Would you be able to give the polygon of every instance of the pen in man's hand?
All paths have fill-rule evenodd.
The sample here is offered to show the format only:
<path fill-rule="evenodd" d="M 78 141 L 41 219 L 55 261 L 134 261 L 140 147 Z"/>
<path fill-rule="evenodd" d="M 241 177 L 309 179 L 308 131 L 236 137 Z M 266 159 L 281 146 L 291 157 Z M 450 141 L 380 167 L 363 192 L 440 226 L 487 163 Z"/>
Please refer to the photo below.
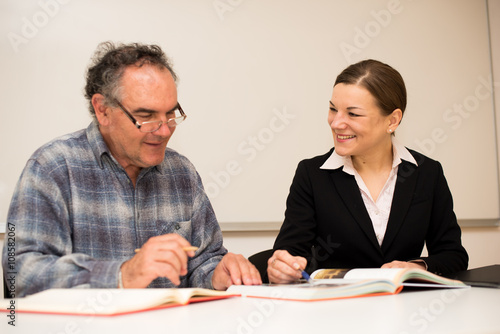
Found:
<path fill-rule="evenodd" d="M 194 251 L 198 250 L 198 247 L 194 246 L 189 246 L 187 247 L 182 247 L 182 249 L 186 252 L 190 251 Z M 136 248 L 138 249 L 135 249 L 135 253 L 136 253 L 140 251 L 140 248 Z"/>

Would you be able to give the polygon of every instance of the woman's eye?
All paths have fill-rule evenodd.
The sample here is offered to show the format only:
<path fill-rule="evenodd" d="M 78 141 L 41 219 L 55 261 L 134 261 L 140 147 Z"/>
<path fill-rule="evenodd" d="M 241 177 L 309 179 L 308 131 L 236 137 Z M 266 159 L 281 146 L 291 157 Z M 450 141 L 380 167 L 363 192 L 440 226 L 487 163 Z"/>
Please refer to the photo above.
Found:
<path fill-rule="evenodd" d="M 338 111 L 334 108 L 330 108 L 330 112 L 336 112 Z"/>
<path fill-rule="evenodd" d="M 353 117 L 357 117 L 360 115 L 350 112 L 349 111 L 349 116 Z"/>

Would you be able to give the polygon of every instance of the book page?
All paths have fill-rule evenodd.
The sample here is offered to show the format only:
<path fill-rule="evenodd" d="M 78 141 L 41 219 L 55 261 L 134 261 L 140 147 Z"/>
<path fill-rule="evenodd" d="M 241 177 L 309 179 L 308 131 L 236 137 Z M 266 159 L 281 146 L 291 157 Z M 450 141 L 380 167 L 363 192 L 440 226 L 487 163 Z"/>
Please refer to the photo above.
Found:
<path fill-rule="evenodd" d="M 388 281 L 356 280 L 354 282 L 339 284 L 329 284 L 330 279 L 316 281 L 313 285 L 308 283 L 300 284 L 268 284 L 256 286 L 238 285 L 233 285 L 229 287 L 228 292 L 237 293 L 245 297 L 254 297 L 289 300 L 323 300 L 343 298 L 349 298 L 368 295 L 381 294 L 393 294 L 399 292 L 398 288 Z M 322 284 L 324 280 L 328 283 Z"/>
<path fill-rule="evenodd" d="M 17 299 L 19 310 L 35 311 L 51 313 L 94 314 L 111 314 L 115 313 L 154 307 L 162 304 L 176 301 L 176 292 L 169 289 L 49 289 L 33 295 Z"/>
<path fill-rule="evenodd" d="M 177 296 L 177 301 L 183 304 L 187 304 L 191 299 L 196 299 L 202 297 L 208 297 L 229 296 L 233 296 L 226 291 L 222 291 L 206 289 L 202 288 L 178 288 L 176 292 Z"/>
<path fill-rule="evenodd" d="M 431 286 L 446 287 L 466 287 L 466 285 L 459 281 L 449 279 L 432 273 L 422 269 L 410 268 L 358 268 L 349 270 L 343 269 L 321 269 L 317 270 L 311 274 L 311 278 L 316 282 L 322 282 L 332 284 L 336 281 L 340 283 L 344 280 L 350 281 L 361 280 L 387 281 L 396 286 L 414 286 L 427 287 Z"/>
<path fill-rule="evenodd" d="M 389 280 L 394 282 L 398 282 L 401 275 L 406 269 L 400 268 L 361 268 L 359 269 L 353 269 L 346 273 L 344 278 L 349 279 L 380 279 Z"/>
<path fill-rule="evenodd" d="M 350 269 L 321 269 L 314 271 L 310 276 L 311 278 L 316 279 L 343 279 L 345 275 Z"/>
<path fill-rule="evenodd" d="M 346 279 L 351 280 L 380 279 L 389 280 L 395 282 L 397 281 L 401 274 L 405 269 L 397 268 L 361 268 L 357 269 L 321 269 L 317 270 L 311 274 L 311 278 L 320 280 L 321 279 Z"/>
<path fill-rule="evenodd" d="M 187 304 L 192 295 L 214 297 L 220 296 L 222 298 L 231 295 L 227 292 L 196 288 L 174 288 L 170 289 L 166 288 L 156 288 L 154 289 L 50 289 L 22 298 L 17 299 L 18 310 L 22 312 L 56 313 L 67 314 L 110 315 L 149 309 L 164 305 Z M 0 300 L 0 308 L 4 305 Z M 6 298 L 4 302 L 10 302 Z"/>

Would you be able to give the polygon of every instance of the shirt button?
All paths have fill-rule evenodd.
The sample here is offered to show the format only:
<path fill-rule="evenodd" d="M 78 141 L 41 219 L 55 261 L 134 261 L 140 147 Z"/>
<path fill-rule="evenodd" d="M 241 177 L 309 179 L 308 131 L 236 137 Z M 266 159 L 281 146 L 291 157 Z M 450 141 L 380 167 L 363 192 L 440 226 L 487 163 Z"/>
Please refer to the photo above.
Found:
<path fill-rule="evenodd" d="M 176 224 L 175 226 L 175 230 L 179 230 L 181 228 L 179 224 Z"/>

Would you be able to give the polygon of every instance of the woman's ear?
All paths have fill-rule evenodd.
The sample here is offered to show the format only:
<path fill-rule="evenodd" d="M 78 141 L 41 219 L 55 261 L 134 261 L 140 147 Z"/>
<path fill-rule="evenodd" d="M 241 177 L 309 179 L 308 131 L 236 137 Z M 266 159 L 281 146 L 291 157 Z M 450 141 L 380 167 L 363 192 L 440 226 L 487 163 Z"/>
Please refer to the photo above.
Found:
<path fill-rule="evenodd" d="M 396 109 L 389 115 L 389 123 L 387 131 L 389 133 L 394 133 L 396 129 L 399 125 L 402 119 L 403 114 L 400 108 Z"/>

